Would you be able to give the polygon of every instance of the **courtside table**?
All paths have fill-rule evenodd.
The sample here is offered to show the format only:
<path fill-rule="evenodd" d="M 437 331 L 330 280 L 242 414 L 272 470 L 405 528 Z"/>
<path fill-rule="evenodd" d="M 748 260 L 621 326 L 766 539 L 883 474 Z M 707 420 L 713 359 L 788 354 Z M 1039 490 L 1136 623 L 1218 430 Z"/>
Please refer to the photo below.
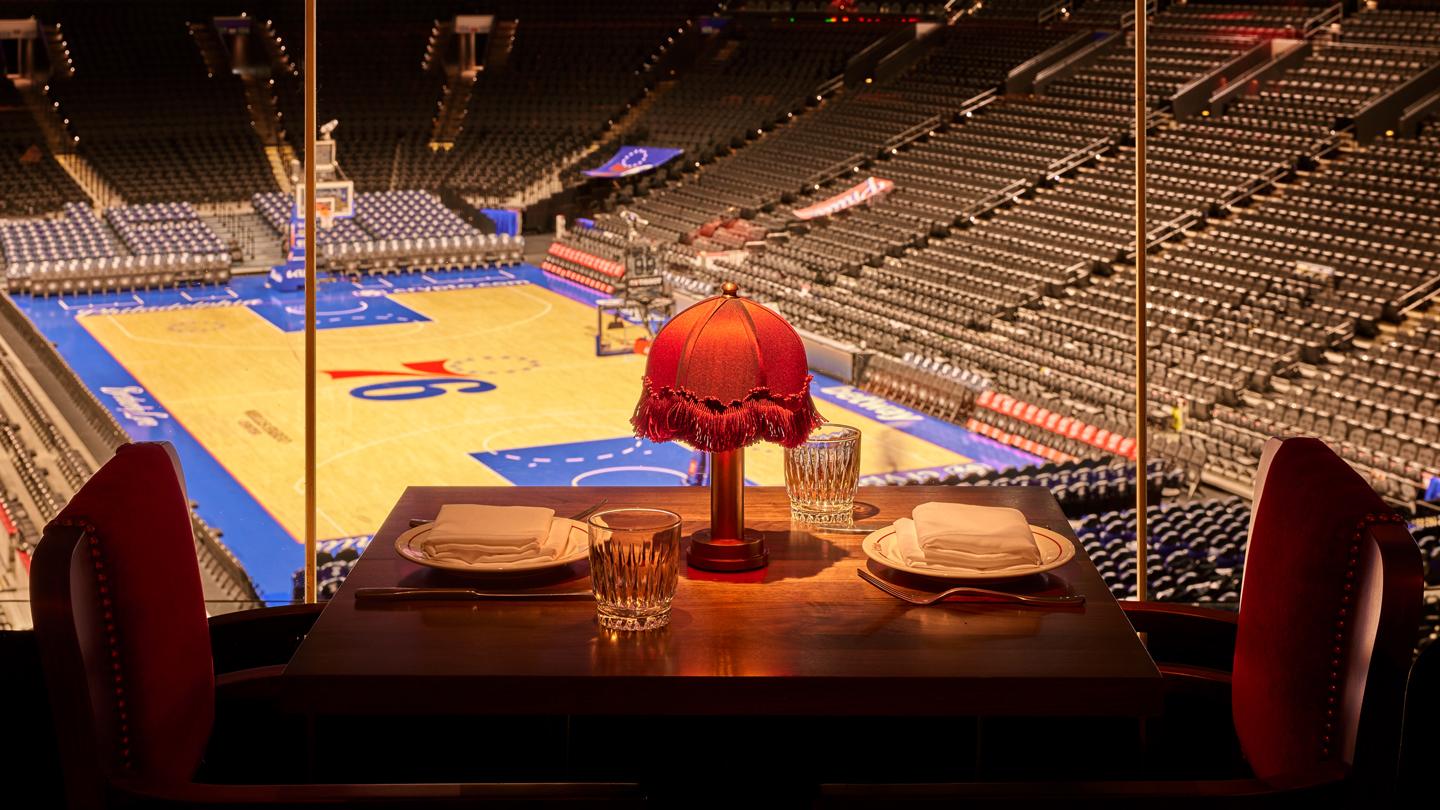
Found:
<path fill-rule="evenodd" d="M 284 692 L 293 708 L 312 714 L 321 706 L 341 707 L 351 715 L 567 715 L 936 716 L 1145 717 L 1161 712 L 1162 677 L 1082 547 L 1063 568 L 1003 587 L 1031 593 L 1083 593 L 1087 602 L 1080 608 L 1021 607 L 994 603 L 950 603 L 936 607 L 909 607 L 857 578 L 857 568 L 871 566 L 860 547 L 863 535 L 832 533 L 792 525 L 783 487 L 746 488 L 746 525 L 766 533 L 772 564 L 760 571 L 736 574 L 682 571 L 670 627 L 646 633 L 612 634 L 597 627 L 593 602 L 584 601 L 356 603 L 353 594 L 360 587 L 456 585 L 457 581 L 399 558 L 392 545 L 414 518 L 433 518 L 445 503 L 548 506 L 564 517 L 606 498 L 606 506 L 643 505 L 668 508 L 682 515 L 686 535 L 708 523 L 708 488 L 412 487 L 406 491 L 285 669 Z M 1039 487 L 862 487 L 857 499 L 858 518 L 867 526 L 887 523 L 932 500 L 1018 508 L 1035 524 L 1076 539 L 1051 492 Z M 562 591 L 589 586 L 586 579 L 551 584 Z"/>

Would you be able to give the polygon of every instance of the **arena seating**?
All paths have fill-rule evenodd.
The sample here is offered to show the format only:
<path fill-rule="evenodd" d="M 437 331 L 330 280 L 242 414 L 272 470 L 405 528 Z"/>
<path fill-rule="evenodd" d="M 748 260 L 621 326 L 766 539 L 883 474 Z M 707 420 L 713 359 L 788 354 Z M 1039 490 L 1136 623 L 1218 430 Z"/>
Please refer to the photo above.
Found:
<path fill-rule="evenodd" d="M 1250 507 L 1238 497 L 1212 500 L 1187 501 L 1151 506 L 1147 511 L 1148 544 L 1147 575 L 1151 598 L 1158 601 L 1238 603 L 1250 513 Z M 1082 544 L 1111 589 L 1121 598 L 1135 597 L 1135 559 L 1136 511 L 1132 508 L 1087 516 L 1078 521 L 1076 532 Z"/>
<path fill-rule="evenodd" d="M 922 358 L 910 353 L 898 359 L 882 355 L 872 356 L 866 364 L 865 372 L 866 386 L 870 392 L 954 422 L 963 422 L 974 414 L 976 398 L 991 385 L 989 381 L 971 369 L 940 358 Z"/>
<path fill-rule="evenodd" d="M 1183 4 L 1170 4 L 1162 15 L 1169 26 L 1213 34 L 1249 36 L 1257 34 L 1270 35 L 1278 33 L 1293 36 L 1303 33 L 1305 24 L 1330 4 L 1323 0 L 1313 2 L 1287 3 L 1248 3 L 1243 5 L 1226 2 L 1190 2 Z M 1094 13 L 1102 7 L 1087 2 L 1081 10 L 1080 14 Z M 1115 13 L 1116 4 L 1110 4 L 1111 13 Z M 1119 12 L 1134 10 L 1131 2 L 1130 7 Z"/>
<path fill-rule="evenodd" d="M 325 90 L 319 94 L 319 120 L 339 119 L 345 170 L 360 190 L 451 189 L 478 200 L 502 200 L 568 163 L 641 97 L 648 78 L 639 70 L 663 39 L 686 21 L 682 10 L 661 4 L 630 5 L 623 20 L 603 8 L 566 3 L 520 4 L 497 11 L 501 19 L 520 19 L 505 66 L 479 73 L 467 97 L 462 126 L 453 143 L 432 144 L 433 129 L 445 81 L 437 72 L 418 70 L 434 22 L 456 12 L 450 2 L 420 4 L 407 4 L 363 15 L 333 15 L 323 19 L 317 35 Z M 294 146 L 300 148 L 297 124 L 303 116 L 298 81 L 292 75 L 276 82 L 278 103 Z M 282 15 L 274 26 L 285 39 L 291 59 L 303 66 L 305 54 L 296 46 L 300 22 Z"/>
<path fill-rule="evenodd" d="M 949 124 L 958 108 L 970 99 L 993 90 L 1012 66 L 1065 37 L 1065 32 L 980 24 L 944 30 L 945 40 L 926 61 L 915 66 L 895 81 L 849 89 L 817 110 L 796 117 L 793 122 L 695 175 L 695 179 L 650 191 L 642 184 L 617 195 L 622 204 L 638 192 L 649 195 L 631 208 L 650 223 L 650 234 L 667 240 L 692 239 L 702 226 L 744 216 L 754 219 L 757 211 L 779 205 L 806 204 L 795 196 L 803 188 L 819 192 L 819 181 L 828 181 L 885 151 L 895 137 Z M 608 215 L 597 218 L 599 225 L 622 231 Z M 956 192 L 951 186 L 932 192 L 940 197 Z M 983 188 L 992 189 L 994 181 L 982 175 Z M 872 170 L 883 177 L 886 166 Z"/>
<path fill-rule="evenodd" d="M 1413 193 L 1414 184 L 1431 182 L 1414 167 L 1435 165 L 1437 154 L 1432 144 L 1381 145 L 1348 155 L 1325 171 L 1288 188 L 1285 195 L 1210 228 L 1151 261 L 1151 287 L 1157 325 L 1151 390 L 1159 402 L 1217 403 L 1213 421 L 1195 420 L 1176 441 L 1174 451 L 1199 457 L 1215 471 L 1247 482 L 1258 450 L 1255 437 L 1296 430 L 1324 435 L 1383 491 L 1398 498 L 1409 498 L 1435 463 L 1424 450 L 1434 444 L 1435 426 L 1424 407 L 1406 407 L 1404 399 L 1384 398 L 1398 410 L 1393 428 L 1387 411 L 1378 418 L 1344 402 L 1364 398 L 1364 392 L 1338 393 L 1341 402 L 1318 414 L 1286 416 L 1285 407 L 1316 408 L 1330 403 L 1310 399 L 1317 389 L 1341 390 L 1351 362 L 1314 377 L 1297 372 L 1299 364 L 1321 364 L 1357 330 L 1372 333 L 1378 322 L 1423 296 L 1437 282 L 1436 208 Z M 1308 132 L 1328 132 L 1337 115 L 1351 112 L 1368 98 L 1418 71 L 1425 62 L 1401 50 L 1370 59 L 1375 69 L 1354 89 L 1338 79 L 1337 66 L 1350 57 L 1343 44 L 1326 46 L 1274 87 L 1290 88 L 1282 104 L 1280 90 L 1266 90 L 1219 118 L 1186 128 L 1186 145 L 1212 132 L 1216 150 L 1234 150 L 1236 126 L 1263 133 L 1268 121 L 1310 121 Z M 1040 310 L 1019 313 L 1026 340 L 1059 324 L 1078 345 L 1127 341 L 1131 328 L 1128 273 L 1114 282 L 1044 302 Z M 1107 363 L 1103 354 L 1087 359 L 1091 379 L 1108 367 L 1123 382 L 1134 366 L 1126 352 Z M 1318 76 L 1323 70 L 1331 73 L 1300 99 L 1296 76 Z M 1069 369 L 1078 379 L 1086 376 L 1085 367 Z M 1265 111 L 1284 108 L 1284 116 L 1268 117 Z"/>
<path fill-rule="evenodd" d="M 63 218 L 0 225 L 0 244 L 3 248 L 8 289 L 45 294 L 156 287 L 193 282 L 218 283 L 229 279 L 231 258 L 217 237 L 187 206 L 148 206 L 113 209 L 113 223 L 130 250 L 124 251 L 111 231 L 85 203 L 67 203 Z M 172 220 L 145 220 L 174 211 Z"/>
<path fill-rule="evenodd" d="M 52 515 L 63 505 L 63 499 L 54 489 L 46 478 L 45 471 L 35 461 L 35 451 L 26 445 L 19 431 L 19 425 L 9 420 L 8 414 L 0 413 L 0 444 L 22 483 L 32 502 L 36 503 L 43 512 Z"/>
<path fill-rule="evenodd" d="M 415 190 L 356 193 L 354 217 L 335 220 L 332 228 L 320 228 L 317 233 L 321 269 L 349 274 L 454 269 L 520 262 L 525 240 L 505 234 L 482 234 L 449 209 L 433 193 Z M 253 196 L 254 209 L 282 236 L 288 232 L 292 198 L 279 192 Z"/>
<path fill-rule="evenodd" d="M 0 383 L 18 406 L 30 428 L 48 450 L 53 453 L 56 466 L 65 482 L 71 489 L 78 488 L 89 476 L 93 470 L 85 459 L 70 443 L 58 426 L 46 413 L 27 383 L 23 380 L 12 358 L 4 353 L 0 353 Z M 44 495 L 45 489 L 34 484 L 27 483 L 27 487 L 32 489 L 32 495 L 37 491 Z"/>
<path fill-rule="evenodd" d="M 318 93 L 317 121 L 340 120 L 341 162 L 358 189 L 368 191 L 396 188 L 393 170 L 398 153 L 425 149 L 441 88 L 441 78 L 419 68 L 432 20 L 445 14 L 441 4 L 432 2 L 368 9 L 366 14 L 338 14 L 322 16 L 316 35 L 320 55 L 318 69 L 324 92 Z M 281 103 L 289 134 L 298 154 L 303 144 L 303 108 L 298 97 Z M 298 26 L 293 30 L 280 30 L 290 48 L 290 56 L 303 70 L 309 68 L 309 55 L 298 47 L 304 30 Z"/>
<path fill-rule="evenodd" d="M 617 234 L 596 229 L 577 229 L 568 240 L 558 240 L 551 245 L 541 266 L 546 271 L 597 290 L 608 295 L 614 292 L 616 281 L 624 274 L 624 263 L 625 239 Z"/>
<path fill-rule="evenodd" d="M 112 257 L 118 255 L 113 236 L 103 225 L 87 203 L 67 203 L 62 218 L 0 224 L 0 245 L 8 263 L 99 257 Z"/>
<path fill-rule="evenodd" d="M 327 600 L 333 596 L 368 545 L 369 537 L 339 539 L 317 543 L 317 585 L 318 595 L 321 600 Z M 304 599 L 304 569 L 300 569 L 293 574 L 293 599 L 298 602 Z"/>
<path fill-rule="evenodd" d="M 1130 39 L 1025 97 L 997 93 L 1009 69 L 1083 30 L 1118 27 L 1130 0 L 1090 0 L 1040 24 L 1054 2 L 991 2 L 937 31 L 923 60 L 899 75 L 840 89 L 828 80 L 890 25 L 771 24 L 770 15 L 825 13 L 828 3 L 773 0 L 732 5 L 732 25 L 673 77 L 648 73 L 668 36 L 701 36 L 684 22 L 688 11 L 655 0 L 619 21 L 581 3 L 492 3 L 501 17 L 521 19 L 507 65 L 478 77 L 453 144 L 430 143 L 446 77 L 419 65 L 432 23 L 456 12 L 453 2 L 422 0 L 375 13 L 322 18 L 320 120 L 340 119 L 341 163 L 358 182 L 357 216 L 320 231 L 315 248 L 325 270 L 347 273 L 435 269 L 520 260 L 521 240 L 482 234 L 431 192 L 503 199 L 565 169 L 567 182 L 618 141 L 685 146 L 686 160 L 618 185 L 589 228 L 574 228 L 548 250 L 544 269 L 608 294 L 622 270 L 626 247 L 621 211 L 637 213 L 669 262 L 672 284 L 701 294 L 728 280 L 778 307 L 798 326 L 875 353 L 858 386 L 1047 459 L 1044 468 L 981 474 L 975 467 L 891 474 L 900 482 L 1049 485 L 1086 528 L 1087 548 L 1110 554 L 1112 585 L 1125 579 L 1117 549 L 1134 517 L 1122 511 L 1135 486 L 1122 475 L 1133 433 L 1132 94 Z M 1151 455 L 1164 491 L 1206 485 L 1246 490 L 1265 436 L 1297 432 L 1322 436 L 1394 503 L 1409 503 L 1440 466 L 1440 327 L 1424 306 L 1440 285 L 1440 127 L 1362 147 L 1345 131 L 1349 115 L 1440 61 L 1440 11 L 1357 10 L 1312 40 L 1309 56 L 1205 117 L 1179 121 L 1167 107 L 1176 90 L 1270 38 L 1302 36 L 1323 2 L 1164 2 L 1149 35 L 1149 143 Z M 223 252 L 193 205 L 248 197 L 279 235 L 288 227 L 290 198 L 275 191 L 233 76 L 207 76 L 197 43 L 179 27 L 144 25 L 84 3 L 66 22 L 79 73 L 54 89 L 90 160 L 135 205 L 96 216 L 40 143 L 39 162 L 19 162 L 40 136 L 8 82 L 0 85 L 0 140 L 15 155 L 0 170 L 6 190 L 0 214 L 64 212 L 58 219 L 0 225 L 0 243 L 11 289 L 51 293 L 223 278 L 229 263 L 177 266 Z M 1244 510 L 1209 500 L 1156 506 L 1157 589 L 1186 602 L 1231 598 Z M 794 212 L 869 177 L 893 180 L 895 190 L 860 207 L 802 222 Z M 298 147 L 299 74 L 277 76 L 276 96 Z M 938 15 L 967 5 L 854 3 L 855 13 Z M 297 15 L 277 8 L 274 27 L 303 66 Z M 1219 527 L 1203 544 L 1179 540 L 1188 521 Z M 1436 585 L 1436 533 L 1419 533 Z M 339 584 L 345 559 L 327 560 L 325 583 Z M 623 139 L 608 130 L 626 116 Z"/>
<path fill-rule="evenodd" d="M 106 219 L 131 253 L 137 255 L 168 254 L 185 254 L 222 256 L 228 252 L 219 237 L 199 216 L 189 202 L 115 207 L 106 211 Z"/>
<path fill-rule="evenodd" d="M 991 2 L 982 4 L 971 12 L 977 17 L 983 19 L 1000 19 L 1031 22 L 1041 21 L 1042 16 L 1060 11 L 1055 0 L 1004 0 L 1000 2 Z M 1071 6 L 1081 4 L 1072 2 Z M 1066 5 L 1067 13 L 1070 9 Z"/>
<path fill-rule="evenodd" d="M 541 177 L 572 162 L 584 147 L 603 138 L 605 131 L 633 105 L 641 102 L 647 88 L 657 80 L 642 69 L 667 37 L 676 34 L 685 23 L 684 15 L 673 10 L 657 18 L 620 21 L 600 19 L 527 22 L 523 12 L 506 68 L 481 73 L 470 95 L 464 124 L 452 150 L 438 158 L 445 185 L 475 200 L 504 200 Z"/>
<path fill-rule="evenodd" d="M 1118 27 L 1123 17 L 1134 10 L 1134 0 L 1084 0 L 1069 16 L 1070 21 L 1075 24 L 1111 27 Z"/>
<path fill-rule="evenodd" d="M 1121 458 L 1080 460 L 1000 470 L 984 468 L 941 476 L 935 473 L 922 473 L 893 483 L 905 485 L 1028 486 L 1042 486 L 1051 490 L 1069 518 L 1079 519 L 1095 513 L 1121 510 L 1135 501 L 1135 464 Z M 1147 486 L 1153 502 L 1158 502 L 1164 490 L 1175 491 L 1185 484 L 1184 471 L 1177 467 L 1167 467 L 1166 461 L 1155 459 L 1147 463 Z"/>
<path fill-rule="evenodd" d="M 684 159 L 694 162 L 742 145 L 803 109 L 805 100 L 823 82 L 844 72 L 846 60 L 890 29 L 876 24 L 854 29 L 820 24 L 749 25 L 743 17 L 725 31 L 733 38 L 718 36 L 704 50 L 697 64 L 678 81 L 663 82 L 656 100 L 650 103 L 622 140 L 685 149 Z M 622 139 L 611 139 L 596 150 L 596 157 L 607 157 Z"/>
<path fill-rule="evenodd" d="M 42 16 L 60 15 L 76 66 L 75 76 L 52 84 L 52 92 L 79 139 L 78 149 L 130 204 L 183 200 L 197 204 L 246 199 L 253 192 L 275 188 L 275 181 L 247 113 L 240 79 L 227 72 L 210 74 L 191 27 L 176 20 L 185 13 L 181 8 L 160 21 L 123 7 L 104 4 L 71 4 L 42 12 Z"/>
<path fill-rule="evenodd" d="M 1385 46 L 1403 46 L 1433 49 L 1440 36 L 1440 11 L 1417 8 L 1390 8 L 1390 4 L 1386 4 L 1384 14 L 1361 14 L 1346 20 L 1343 27 L 1342 40 L 1347 43 L 1373 43 Z"/>
<path fill-rule="evenodd" d="M 14 85 L 7 79 L 0 79 L 0 187 L 5 191 L 0 196 L 0 218 L 34 217 L 57 212 L 66 202 L 81 202 L 86 199 L 83 192 L 58 164 L 46 146 L 44 138 Z"/>
<path fill-rule="evenodd" d="M 879 268 L 886 254 L 920 265 L 896 271 L 924 279 L 938 271 L 963 278 L 978 276 L 966 264 L 986 258 L 1023 268 L 1020 275 L 987 291 L 1001 297 L 969 301 L 965 315 L 990 314 L 1043 292 L 1046 286 L 1071 281 L 1077 268 L 1118 259 L 1127 241 L 1130 169 L 1123 160 L 1108 163 L 1064 192 L 1087 195 L 1085 200 L 1044 201 L 1009 212 L 987 227 L 933 245 L 926 237 L 972 223 L 981 206 L 1006 199 L 1005 190 L 1051 182 L 1061 173 L 1122 141 L 1129 125 L 1133 50 L 1127 46 L 1117 48 L 1080 72 L 1049 87 L 1043 99 L 993 105 L 962 127 L 903 151 L 873 170 L 897 183 L 897 190 L 882 201 L 790 242 L 785 253 L 817 273 L 844 271 L 858 260 Z M 1249 183 L 1254 173 L 1296 162 L 1277 159 L 1274 145 L 1232 139 L 1226 155 L 1195 154 L 1177 145 L 1183 136 L 1158 133 L 1151 149 L 1153 188 L 1150 216 L 1163 223 L 1205 206 L 1207 191 L 1218 198 Z M 1172 30 L 1161 16 L 1151 37 L 1149 96 L 1156 107 L 1182 84 L 1232 58 L 1255 43 L 1254 39 L 1197 35 Z M 921 249 L 906 257 L 897 250 L 905 246 Z"/>
<path fill-rule="evenodd" d="M 1150 260 L 1155 332 L 1150 388 L 1157 422 L 1173 422 L 1176 405 L 1189 415 L 1183 434 L 1159 434 L 1156 448 L 1177 462 L 1248 482 L 1262 436 L 1283 427 L 1273 422 L 1241 432 L 1230 425 L 1232 411 L 1263 419 L 1273 405 L 1252 413 L 1246 403 L 1285 384 L 1271 381 L 1324 359 L 1357 328 L 1362 334 L 1435 288 L 1437 266 L 1431 205 L 1414 195 L 1431 184 L 1422 166 L 1436 165 L 1433 143 L 1383 145 L 1355 153 L 1334 130 L 1342 117 L 1440 58 L 1440 52 L 1407 45 L 1367 53 L 1372 70 L 1345 78 L 1358 47 L 1345 38 L 1317 44 L 1307 60 L 1217 116 L 1185 122 L 1167 120 L 1162 105 L 1178 87 L 1253 46 L 1259 33 L 1298 31 L 1315 11 L 1314 7 L 1263 6 L 1239 19 L 1231 6 L 1193 3 L 1163 11 L 1153 24 L 1149 98 L 1158 115 L 1150 143 L 1148 215 L 1153 239 L 1193 231 L 1208 218 L 1238 210 Z M 698 279 L 734 280 L 808 327 L 883 354 L 959 358 L 992 380 L 996 390 L 1123 437 L 1133 417 L 1133 293 L 1128 271 L 1133 154 L 1124 144 L 1130 124 L 1127 45 L 1048 87 L 1043 98 L 992 103 L 969 120 L 870 169 L 898 184 L 888 198 L 799 228 L 785 226 L 778 213 L 741 221 L 786 232 L 742 260 L 717 260 Z M 1391 496 L 1411 497 L 1432 463 L 1420 453 L 1433 429 L 1428 412 L 1399 406 L 1401 423 L 1342 453 Z M 982 430 L 1015 444 L 1079 457 L 1096 452 L 1080 441 L 984 409 L 976 417 Z M 1060 141 L 1072 118 L 1109 143 L 1110 153 L 1072 179 L 1046 177 L 1045 163 L 1085 140 Z M 1017 180 L 1022 186 L 988 219 L 961 216 L 964 204 Z M 664 239 L 674 231 L 660 205 L 684 192 L 657 190 L 632 208 L 663 223 L 649 232 Z M 1325 169 L 1288 188 L 1285 196 L 1241 210 L 1258 193 L 1321 165 Z M 1368 11 L 1356 17 L 1371 38 L 1382 36 L 1385 12 Z M 737 245 L 705 236 L 695 247 L 734 249 Z M 960 402 L 916 406 L 953 414 Z M 915 191 L 942 179 L 930 201 Z M 715 174 L 757 146 L 700 174 Z M 1235 441 L 1221 447 L 1211 430 Z"/>

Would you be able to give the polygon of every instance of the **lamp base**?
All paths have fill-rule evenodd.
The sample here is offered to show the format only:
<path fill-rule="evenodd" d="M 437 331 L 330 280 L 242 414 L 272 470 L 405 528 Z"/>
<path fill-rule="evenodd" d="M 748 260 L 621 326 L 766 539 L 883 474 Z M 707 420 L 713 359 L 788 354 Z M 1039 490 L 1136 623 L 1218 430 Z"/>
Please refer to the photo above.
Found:
<path fill-rule="evenodd" d="M 768 554 L 762 534 L 754 530 L 742 529 L 742 538 L 713 538 L 711 529 L 702 529 L 692 535 L 687 560 L 689 566 L 700 570 L 720 572 L 736 572 L 752 570 L 765 567 L 768 563 Z"/>

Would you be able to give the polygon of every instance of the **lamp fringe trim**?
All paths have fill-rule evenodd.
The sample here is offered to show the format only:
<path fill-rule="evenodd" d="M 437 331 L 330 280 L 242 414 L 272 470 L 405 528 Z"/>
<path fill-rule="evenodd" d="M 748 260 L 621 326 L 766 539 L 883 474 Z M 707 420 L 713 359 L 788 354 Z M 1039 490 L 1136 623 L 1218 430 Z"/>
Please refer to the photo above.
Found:
<path fill-rule="evenodd" d="M 680 440 L 704 452 L 725 452 L 763 441 L 794 447 L 803 443 L 814 429 L 826 421 L 815 408 L 809 389 L 811 376 L 807 375 L 802 392 L 790 395 L 777 394 L 764 387 L 753 388 L 744 399 L 725 403 L 715 398 L 702 398 L 685 389 L 666 386 L 654 387 L 647 375 L 644 381 L 644 391 L 631 421 L 637 436 L 658 442 Z"/>

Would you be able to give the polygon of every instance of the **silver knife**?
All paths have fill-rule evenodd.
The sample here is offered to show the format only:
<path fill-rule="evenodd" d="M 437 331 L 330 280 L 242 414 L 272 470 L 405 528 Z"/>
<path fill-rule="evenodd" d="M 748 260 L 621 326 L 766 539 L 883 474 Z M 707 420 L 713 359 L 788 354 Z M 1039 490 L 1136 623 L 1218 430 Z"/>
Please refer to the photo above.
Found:
<path fill-rule="evenodd" d="M 467 588 L 417 588 L 395 587 L 369 587 L 356 589 L 355 598 L 362 601 L 452 600 L 569 600 L 594 598 L 591 590 L 558 592 L 526 591 L 483 591 Z"/>

